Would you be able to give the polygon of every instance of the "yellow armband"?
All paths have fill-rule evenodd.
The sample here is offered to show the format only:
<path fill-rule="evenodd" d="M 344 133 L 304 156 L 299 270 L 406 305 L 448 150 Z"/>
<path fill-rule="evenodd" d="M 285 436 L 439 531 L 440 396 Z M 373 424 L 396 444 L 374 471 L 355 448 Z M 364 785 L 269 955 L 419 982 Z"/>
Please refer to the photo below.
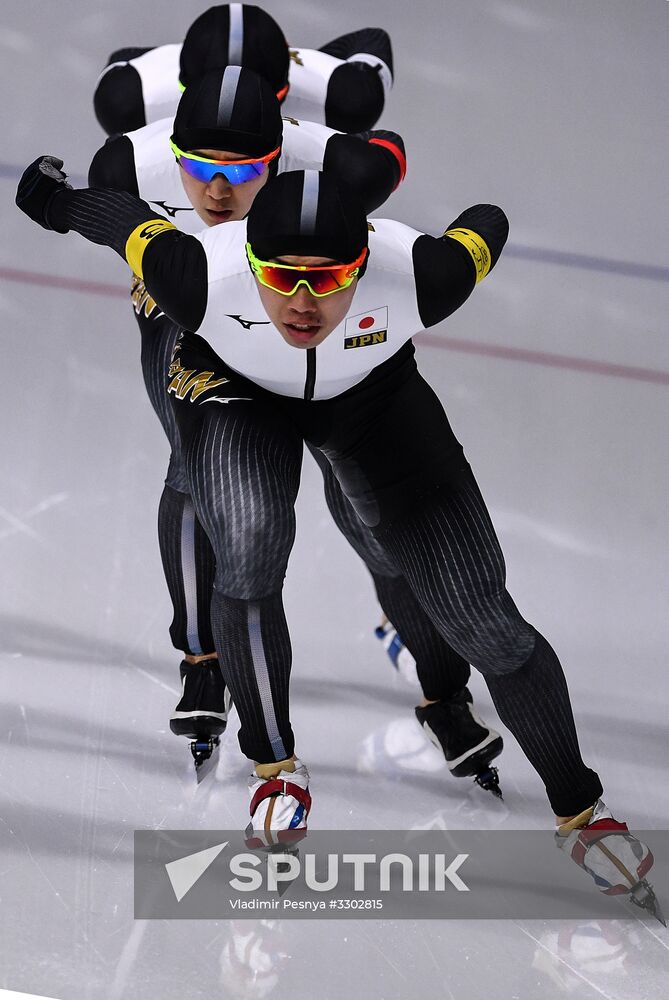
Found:
<path fill-rule="evenodd" d="M 480 235 L 470 229 L 458 228 L 446 231 L 443 235 L 461 243 L 469 253 L 476 267 L 476 282 L 481 281 L 487 274 L 492 264 L 490 251 L 487 245 Z"/>
<path fill-rule="evenodd" d="M 163 219 L 157 219 L 147 220 L 135 228 L 128 238 L 125 248 L 125 256 L 128 263 L 134 273 L 143 279 L 142 260 L 147 245 L 155 236 L 167 230 L 172 230 L 176 228 L 173 224 Z"/>

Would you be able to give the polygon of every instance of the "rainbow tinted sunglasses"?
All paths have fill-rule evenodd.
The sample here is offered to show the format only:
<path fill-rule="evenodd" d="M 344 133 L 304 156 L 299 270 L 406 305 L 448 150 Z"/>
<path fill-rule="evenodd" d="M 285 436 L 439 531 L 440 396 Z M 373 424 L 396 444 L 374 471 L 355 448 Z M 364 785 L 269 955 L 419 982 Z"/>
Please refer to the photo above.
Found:
<path fill-rule="evenodd" d="M 218 160 L 198 156 L 190 152 L 183 151 L 170 139 L 170 146 L 179 164 L 189 176 L 202 183 L 210 183 L 217 174 L 223 175 L 228 182 L 233 185 L 243 184 L 260 176 L 266 172 L 269 163 L 279 155 L 280 146 L 264 157 L 234 161 Z"/>
<path fill-rule="evenodd" d="M 358 275 L 360 267 L 364 261 L 368 251 L 366 246 L 354 262 L 346 264 L 333 264 L 321 266 L 291 265 L 274 263 L 261 260 L 254 255 L 250 243 L 246 243 L 247 258 L 255 276 L 260 283 L 284 296 L 292 296 L 301 285 L 305 285 L 310 293 L 316 297 L 324 297 L 349 287 Z"/>

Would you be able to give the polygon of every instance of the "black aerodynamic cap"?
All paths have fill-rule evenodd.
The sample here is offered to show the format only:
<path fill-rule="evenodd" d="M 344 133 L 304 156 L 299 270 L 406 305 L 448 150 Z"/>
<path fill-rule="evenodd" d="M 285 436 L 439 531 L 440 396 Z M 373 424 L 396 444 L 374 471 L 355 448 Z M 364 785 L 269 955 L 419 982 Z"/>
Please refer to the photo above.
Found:
<path fill-rule="evenodd" d="M 217 149 L 259 157 L 266 155 L 281 145 L 283 127 L 280 105 L 270 85 L 253 71 L 237 66 L 229 66 L 207 74 L 187 88 L 181 97 L 174 121 L 173 142 L 182 150 Z"/>
<path fill-rule="evenodd" d="M 247 237 L 255 255 L 264 261 L 285 255 L 323 256 L 345 263 L 353 262 L 368 243 L 368 229 L 365 211 L 350 189 L 340 186 L 334 175 L 313 170 L 286 172 L 271 180 L 256 196 L 248 218 Z"/>
<path fill-rule="evenodd" d="M 268 13 L 254 5 L 235 3 L 211 7 L 194 21 L 186 34 L 180 57 L 180 83 L 187 88 L 199 77 L 214 69 L 221 69 L 228 65 L 241 65 L 257 72 L 267 80 L 276 95 L 287 86 L 290 59 L 288 46 L 281 28 Z"/>

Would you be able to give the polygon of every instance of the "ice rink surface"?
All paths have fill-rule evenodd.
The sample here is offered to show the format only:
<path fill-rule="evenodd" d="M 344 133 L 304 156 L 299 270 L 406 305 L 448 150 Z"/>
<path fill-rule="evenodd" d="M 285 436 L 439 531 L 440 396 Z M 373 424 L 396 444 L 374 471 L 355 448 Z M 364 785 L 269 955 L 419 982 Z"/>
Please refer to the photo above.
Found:
<path fill-rule="evenodd" d="M 244 823 L 246 767 L 230 725 L 215 782 L 194 796 L 186 743 L 170 735 L 167 722 L 177 696 L 179 658 L 168 641 L 169 608 L 156 541 L 156 512 L 168 450 L 142 387 L 137 330 L 124 294 L 128 270 L 110 251 L 33 227 L 12 205 L 19 170 L 40 153 L 58 153 L 78 179 L 103 139 L 90 102 L 98 72 L 116 47 L 179 41 L 204 2 L 3 0 L 1 18 L 3 240 L 1 253 L 3 469 L 0 505 L 2 655 L 0 789 L 0 987 L 71 1000 L 243 998 L 546 1000 L 566 996 L 633 1000 L 666 997 L 669 933 L 612 900 L 609 922 L 302 921 L 270 922 L 134 921 L 132 905 L 132 832 L 139 828 L 237 828 Z M 482 487 L 506 553 L 511 591 L 522 612 L 556 645 L 570 683 L 584 757 L 603 777 L 607 804 L 634 829 L 667 829 L 669 810 L 666 654 L 669 636 L 667 593 L 669 359 L 666 189 L 669 4 L 663 0 L 453 0 L 306 2 L 266 0 L 292 44 L 315 48 L 341 33 L 368 25 L 385 26 L 394 40 L 396 84 L 380 123 L 404 134 L 410 163 L 407 181 L 383 213 L 437 234 L 470 203 L 496 201 L 511 218 L 510 243 L 494 273 L 455 316 L 419 339 L 419 363 L 441 397 Z M 307 459 L 299 502 L 297 539 L 285 590 L 294 647 L 293 724 L 313 781 L 312 825 L 321 828 L 544 828 L 550 840 L 551 817 L 541 784 L 509 736 L 501 762 L 504 804 L 449 774 L 414 722 L 415 693 L 395 675 L 372 632 L 378 613 L 369 578 L 328 519 L 315 466 Z M 471 684 L 488 720 L 496 717 L 479 676 Z"/>

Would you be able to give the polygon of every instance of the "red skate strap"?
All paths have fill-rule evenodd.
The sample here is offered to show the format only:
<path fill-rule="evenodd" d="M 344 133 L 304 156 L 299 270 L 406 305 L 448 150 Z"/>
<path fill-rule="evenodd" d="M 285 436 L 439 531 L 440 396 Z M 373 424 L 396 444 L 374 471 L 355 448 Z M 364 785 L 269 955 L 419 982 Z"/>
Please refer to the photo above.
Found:
<path fill-rule="evenodd" d="M 308 834 L 307 829 L 297 829 L 293 830 L 271 830 L 271 840 L 268 844 L 267 836 L 267 832 L 264 839 L 260 836 L 249 837 L 245 839 L 245 845 L 250 849 L 271 852 L 279 844 L 293 844 L 305 838 Z"/>
<path fill-rule="evenodd" d="M 593 844 L 611 834 L 623 834 L 628 833 L 627 824 L 606 818 L 595 822 L 578 831 L 578 837 L 571 853 L 573 860 L 583 868 L 586 852 Z"/>
<path fill-rule="evenodd" d="M 580 865 L 584 867 L 585 856 L 588 849 L 599 840 L 603 840 L 608 834 L 625 834 L 629 833 L 627 825 L 611 819 L 604 819 L 592 824 L 580 831 L 578 839 L 572 850 L 572 858 Z M 636 878 L 642 879 L 655 862 L 651 851 L 646 848 L 647 852 L 646 857 L 640 860 L 636 868 Z M 622 883 L 601 891 L 608 895 L 615 895 L 630 892 L 630 887 Z"/>
<path fill-rule="evenodd" d="M 267 781 L 257 789 L 251 800 L 250 809 L 250 814 L 253 816 L 259 804 L 267 798 L 276 795 L 290 795 L 292 796 L 309 811 L 311 806 L 311 797 L 308 791 L 296 784 L 279 778 L 275 778 Z"/>
<path fill-rule="evenodd" d="M 586 827 L 579 831 L 578 840 L 587 846 L 599 840 L 612 833 L 624 834 L 629 832 L 627 825 L 612 819 L 606 818 L 590 824 Z"/>
<path fill-rule="evenodd" d="M 303 839 L 307 836 L 308 831 L 305 829 L 297 829 L 293 830 L 279 830 L 276 834 L 277 838 L 280 843 L 291 844 Z"/>
<path fill-rule="evenodd" d="M 250 837 L 245 839 L 245 845 L 250 849 L 259 849 L 266 848 L 267 845 L 265 843 L 261 838 L 257 837 Z"/>
<path fill-rule="evenodd" d="M 637 868 L 637 874 L 641 880 L 647 873 L 654 863 L 654 857 L 651 851 L 649 849 L 647 856 L 641 862 Z"/>

